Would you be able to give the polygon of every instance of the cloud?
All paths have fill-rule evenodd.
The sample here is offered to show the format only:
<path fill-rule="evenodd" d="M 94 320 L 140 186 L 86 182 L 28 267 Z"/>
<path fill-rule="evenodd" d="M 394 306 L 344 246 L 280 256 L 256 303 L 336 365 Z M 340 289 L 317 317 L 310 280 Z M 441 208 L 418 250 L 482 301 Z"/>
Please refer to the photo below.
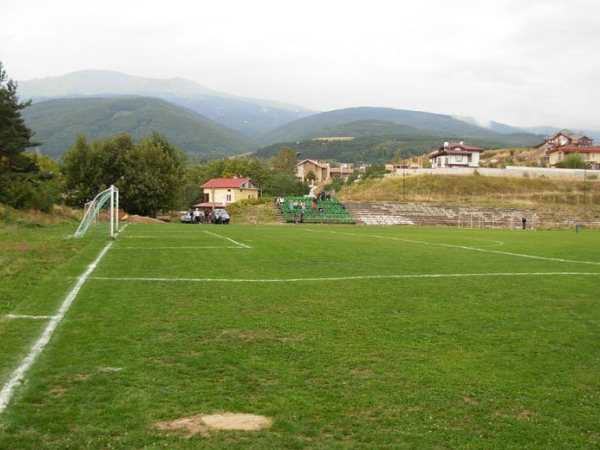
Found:
<path fill-rule="evenodd" d="M 593 118 L 598 108 L 600 61 L 595 55 L 600 44 L 600 4 L 594 0 L 536 0 L 528 1 L 422 0 L 414 2 L 339 0 L 294 2 L 225 0 L 211 3 L 183 0 L 162 1 L 74 0 L 23 0 L 6 4 L 0 19 L 0 39 L 5 67 L 14 79 L 28 79 L 92 68 L 123 71 L 135 75 L 163 78 L 176 77 L 190 78 L 210 88 L 234 94 L 280 100 L 322 110 L 359 105 L 387 106 L 484 117 L 519 125 L 552 124 L 575 127 L 597 126 Z"/>

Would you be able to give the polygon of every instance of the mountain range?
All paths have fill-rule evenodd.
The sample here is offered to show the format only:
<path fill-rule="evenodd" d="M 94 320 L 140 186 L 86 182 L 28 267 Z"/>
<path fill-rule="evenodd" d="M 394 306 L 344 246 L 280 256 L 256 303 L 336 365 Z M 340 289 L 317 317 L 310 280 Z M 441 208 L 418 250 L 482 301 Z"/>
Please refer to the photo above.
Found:
<path fill-rule="evenodd" d="M 50 98 L 73 98 L 131 96 L 158 98 L 196 112 L 215 122 L 242 133 L 256 140 L 263 134 L 293 120 L 313 114 L 313 111 L 297 106 L 274 101 L 246 98 L 218 92 L 207 88 L 193 81 L 180 78 L 166 79 L 158 79 L 139 77 L 112 71 L 87 70 L 75 72 L 65 75 L 19 82 L 19 93 L 22 98 L 31 99 L 36 103 Z"/>
<path fill-rule="evenodd" d="M 307 156 L 345 161 L 382 161 L 398 155 L 423 153 L 448 140 L 462 140 L 489 148 L 530 146 L 541 141 L 541 135 L 492 121 L 488 127 L 479 126 L 473 119 L 452 117 L 448 115 L 388 108 L 358 107 L 326 112 L 317 112 L 298 106 L 272 101 L 240 97 L 214 91 L 194 82 L 180 78 L 166 79 L 143 78 L 110 71 L 81 71 L 62 76 L 18 82 L 20 99 L 33 99 L 33 105 L 22 111 L 25 120 L 35 133 L 35 140 L 43 142 L 42 152 L 58 158 L 73 142 L 77 134 L 83 134 L 90 138 L 98 138 L 122 132 L 130 133 L 134 138 L 146 136 L 153 130 L 163 134 L 177 146 L 189 153 L 205 158 L 217 158 L 256 151 L 259 156 L 271 156 L 283 143 L 300 148 Z M 351 140 L 313 140 L 319 138 L 341 136 L 355 138 Z"/>
<path fill-rule="evenodd" d="M 57 158 L 74 143 L 75 137 L 79 134 L 96 139 L 104 138 L 125 132 L 137 140 L 147 137 L 154 131 L 167 136 L 171 143 L 191 154 L 196 154 L 203 158 L 216 158 L 250 152 L 256 149 L 257 145 L 247 136 L 216 123 L 193 111 L 184 109 L 166 101 L 154 98 L 136 97 L 117 97 L 113 98 L 77 98 L 55 99 L 34 103 L 22 111 L 23 117 L 30 128 L 35 132 L 34 140 L 43 144 L 38 148 L 44 154 Z"/>

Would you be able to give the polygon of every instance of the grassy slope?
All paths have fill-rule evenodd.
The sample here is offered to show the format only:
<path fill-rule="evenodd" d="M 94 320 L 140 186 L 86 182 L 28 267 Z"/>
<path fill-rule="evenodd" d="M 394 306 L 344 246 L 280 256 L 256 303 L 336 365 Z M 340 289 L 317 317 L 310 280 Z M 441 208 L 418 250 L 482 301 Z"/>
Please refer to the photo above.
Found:
<path fill-rule="evenodd" d="M 434 175 L 436 176 L 414 176 L 387 178 L 363 182 L 345 188 L 339 193 L 339 197 L 345 200 L 368 201 L 412 201 L 435 202 L 449 204 L 476 204 L 496 206 L 530 207 L 539 206 L 561 208 L 572 206 L 582 208 L 584 195 L 590 209 L 596 209 L 600 203 L 600 180 L 587 180 L 585 184 L 578 180 L 539 178 L 520 178 L 502 177 Z"/>
<path fill-rule="evenodd" d="M 35 139 L 43 144 L 42 151 L 50 156 L 58 157 L 73 144 L 77 134 L 83 134 L 90 138 L 102 138 L 124 132 L 130 134 L 136 139 L 147 137 L 154 131 L 164 134 L 174 145 L 191 154 L 195 154 L 205 157 L 220 157 L 243 153 L 253 150 L 255 146 L 251 140 L 239 133 L 226 128 L 198 114 L 158 99 L 142 98 L 83 98 L 50 100 L 34 104 L 22 112 L 28 126 L 35 132 Z"/>
<path fill-rule="evenodd" d="M 596 299 L 597 276 L 555 276 L 317 281 L 290 283 L 177 283 L 88 281 L 53 340 L 31 372 L 29 381 L 2 419 L 0 447 L 43 448 L 273 448 L 597 448 L 597 411 L 600 406 L 599 326 L 600 308 Z M 401 238 L 555 257 L 595 261 L 600 238 L 598 233 L 480 231 L 396 228 L 314 227 L 213 227 L 209 230 L 250 245 L 252 249 L 192 249 L 196 246 L 230 245 L 229 241 L 203 233 L 208 227 L 131 225 L 93 275 L 101 276 L 236 278 L 290 278 L 396 274 L 575 271 L 600 272 L 596 266 L 535 260 L 395 240 Z M 254 412 L 274 417 L 274 429 L 253 434 L 223 432 L 189 439 L 152 430 L 152 422 L 214 411 Z M 45 287 L 55 303 L 54 282 L 65 283 L 65 275 L 79 273 L 94 256 L 92 238 L 88 252 L 55 272 Z M 52 312 L 51 300 L 42 309 L 32 297 L 19 306 L 20 311 Z M 188 246 L 184 249 L 151 250 L 151 247 Z M 2 361 L 15 350 L 4 346 Z"/>

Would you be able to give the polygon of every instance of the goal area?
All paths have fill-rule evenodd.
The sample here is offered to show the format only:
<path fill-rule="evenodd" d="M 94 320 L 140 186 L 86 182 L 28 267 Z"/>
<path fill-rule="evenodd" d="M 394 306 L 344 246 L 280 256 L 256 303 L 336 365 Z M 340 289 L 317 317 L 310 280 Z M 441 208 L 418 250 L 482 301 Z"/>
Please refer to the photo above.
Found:
<path fill-rule="evenodd" d="M 109 188 L 101 192 L 91 201 L 85 204 L 84 209 L 84 214 L 83 218 L 74 234 L 74 237 L 83 237 L 91 225 L 98 222 L 102 212 L 108 213 L 109 229 L 110 237 L 114 238 L 119 231 L 119 189 L 112 184 Z"/>

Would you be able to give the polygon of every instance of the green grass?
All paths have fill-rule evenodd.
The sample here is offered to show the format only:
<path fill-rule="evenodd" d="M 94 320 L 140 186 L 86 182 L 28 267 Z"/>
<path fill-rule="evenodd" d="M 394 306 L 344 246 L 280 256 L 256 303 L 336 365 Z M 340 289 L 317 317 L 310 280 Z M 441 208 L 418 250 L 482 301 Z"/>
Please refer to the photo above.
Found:
<path fill-rule="evenodd" d="M 598 299 L 600 233 L 564 231 L 525 232 L 485 230 L 314 226 L 197 226 L 171 225 L 129 225 L 86 282 L 68 313 L 0 420 L 0 448 L 249 448 L 262 449 L 301 448 L 499 448 L 599 448 L 598 415 L 600 403 L 600 306 Z M 50 270 L 35 288 L 36 295 L 26 295 L 3 312 L 51 314 L 105 242 L 96 235 L 84 240 L 74 256 Z M 255 433 L 217 432 L 191 438 L 152 429 L 154 422 L 223 411 L 263 414 L 274 418 L 273 428 Z M 40 332 L 40 321 L 0 319 L 0 385 Z M 392 278 L 398 275 L 521 273 L 574 272 L 592 275 L 553 275 Z M 255 280 L 242 282 L 194 281 L 105 280 L 100 277 Z M 593 262 L 586 264 L 519 257 L 510 253 Z M 204 231 L 228 237 L 252 248 L 227 248 L 236 244 Z M 330 279 L 379 275 L 383 278 Z M 289 282 L 260 282 L 259 280 L 295 279 Z"/>
<path fill-rule="evenodd" d="M 513 207 L 533 207 L 550 209 L 565 208 L 572 208 L 574 213 L 580 214 L 584 202 L 589 212 L 597 211 L 600 204 L 600 181 L 589 179 L 584 180 L 518 177 L 494 177 L 478 175 L 463 176 L 443 175 L 422 175 L 368 180 L 345 188 L 337 194 L 342 200 L 369 201 L 412 201 L 462 205 L 466 203 L 477 205 Z"/>

